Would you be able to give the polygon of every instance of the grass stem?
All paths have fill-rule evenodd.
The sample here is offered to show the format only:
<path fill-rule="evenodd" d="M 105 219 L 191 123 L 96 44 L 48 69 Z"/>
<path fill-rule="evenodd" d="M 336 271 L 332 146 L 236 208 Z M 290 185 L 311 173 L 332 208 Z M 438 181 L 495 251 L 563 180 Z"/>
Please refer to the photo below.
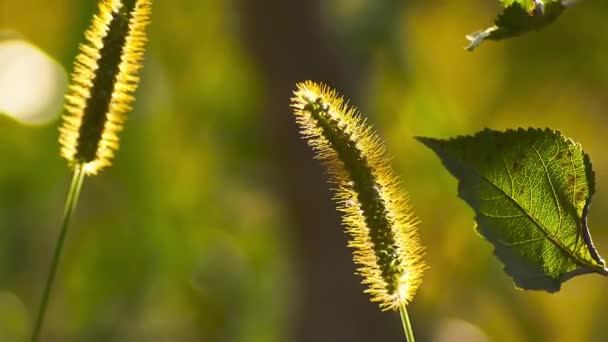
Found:
<path fill-rule="evenodd" d="M 412 328 L 406 307 L 406 304 L 402 302 L 399 308 L 401 318 L 406 338 L 406 342 L 415 342 L 415 340 Z"/>
<path fill-rule="evenodd" d="M 34 327 L 31 342 L 37 342 L 43 325 L 49 298 L 60 260 L 63 247 L 72 215 L 78 201 L 85 173 L 82 167 L 79 165 L 75 167 L 72 180 L 66 201 L 65 206 L 63 219 L 60 234 L 54 249 L 53 257 L 51 263 L 51 267 L 46 282 Z"/>

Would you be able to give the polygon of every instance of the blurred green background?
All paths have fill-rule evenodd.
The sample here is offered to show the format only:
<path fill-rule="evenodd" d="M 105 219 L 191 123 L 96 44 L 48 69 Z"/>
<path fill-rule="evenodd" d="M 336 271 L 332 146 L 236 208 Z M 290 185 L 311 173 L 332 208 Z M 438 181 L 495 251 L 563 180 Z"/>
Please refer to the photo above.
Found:
<path fill-rule="evenodd" d="M 464 50 L 466 34 L 488 26 L 499 11 L 498 1 L 300 0 L 176 0 L 155 2 L 148 50 L 135 110 L 130 114 L 114 166 L 97 177 L 87 179 L 62 260 L 43 333 L 46 341 L 403 341 L 403 333 L 397 312 L 382 313 L 364 295 L 321 168 L 298 135 L 288 104 L 295 82 L 307 79 L 325 82 L 336 88 L 362 110 L 384 137 L 417 214 L 430 268 L 409 311 L 419 341 L 607 341 L 603 314 L 608 302 L 608 280 L 593 274 L 568 280 L 558 294 L 517 291 L 486 243 L 473 230 L 473 212 L 456 195 L 456 183 L 432 153 L 412 138 L 417 135 L 446 138 L 486 128 L 553 127 L 580 142 L 592 158 L 598 186 L 590 211 L 590 229 L 601 255 L 608 256 L 608 234 L 602 222 L 608 222 L 608 157 L 604 152 L 608 122 L 604 110 L 608 105 L 608 46 L 605 36 L 606 1 L 581 1 L 545 30 L 501 43 L 487 42 L 472 54 Z M 31 328 L 57 235 L 70 175 L 65 162 L 58 156 L 57 121 L 32 127 L 0 115 L 0 341 L 24 341 Z M 92 0 L 0 0 L 0 29 L 11 30 L 48 53 L 68 70 L 97 4 Z"/>

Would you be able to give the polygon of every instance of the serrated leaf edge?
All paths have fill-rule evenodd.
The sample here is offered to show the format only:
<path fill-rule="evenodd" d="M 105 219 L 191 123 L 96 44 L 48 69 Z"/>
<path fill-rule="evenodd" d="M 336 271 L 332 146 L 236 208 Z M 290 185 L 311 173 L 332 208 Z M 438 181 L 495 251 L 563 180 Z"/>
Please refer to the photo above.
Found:
<path fill-rule="evenodd" d="M 581 268 L 565 273 L 560 276 L 559 280 L 563 282 L 575 276 L 590 273 L 597 273 L 608 276 L 608 269 L 603 258 L 600 257 L 598 252 L 593 243 L 587 223 L 587 218 L 588 210 L 591 198 L 595 191 L 594 187 L 590 187 L 589 194 L 581 218 L 581 232 L 585 243 L 593 259 L 601 265 L 599 266 L 592 265 L 585 261 L 580 259 L 577 255 L 571 252 L 568 248 L 557 241 L 547 232 L 537 220 L 533 217 L 515 200 L 509 196 L 498 186 L 472 168 L 470 168 L 458 158 L 454 158 L 450 154 L 449 158 L 455 161 L 458 165 L 466 167 L 474 172 L 479 178 L 484 180 L 498 189 L 510 200 L 516 204 L 526 214 L 551 242 L 565 252 L 568 256 L 572 257 Z M 483 134 L 492 133 L 506 134 L 507 133 L 531 132 L 548 133 L 555 135 L 567 143 L 574 145 L 576 149 L 582 152 L 586 163 L 591 166 L 588 156 L 583 150 L 581 145 L 572 139 L 565 136 L 561 131 L 548 128 L 543 129 L 530 127 L 527 129 L 522 128 L 514 129 L 507 129 L 503 132 L 486 128 L 472 135 L 461 135 L 448 139 L 441 139 L 417 136 L 414 138 L 437 153 L 437 149 L 428 143 L 447 143 L 464 138 L 474 138 Z M 459 190 L 458 196 L 466 202 L 474 211 L 476 215 L 475 219 L 476 227 L 479 226 L 477 220 L 478 210 L 473 207 L 462 195 Z M 438 155 L 440 160 L 444 165 L 443 158 Z M 496 256 L 496 246 L 493 251 Z M 457 178 L 459 186 L 461 181 Z M 503 263 L 505 270 L 507 265 Z M 591 179 L 594 185 L 594 178 Z M 488 241 L 493 245 L 492 241 Z"/>

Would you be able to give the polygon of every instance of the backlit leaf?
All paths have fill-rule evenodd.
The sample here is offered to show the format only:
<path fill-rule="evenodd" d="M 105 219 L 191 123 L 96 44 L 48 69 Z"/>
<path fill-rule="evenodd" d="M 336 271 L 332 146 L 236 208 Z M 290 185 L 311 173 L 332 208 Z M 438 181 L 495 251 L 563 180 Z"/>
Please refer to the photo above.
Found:
<path fill-rule="evenodd" d="M 563 282 L 577 275 L 595 272 L 608 275 L 604 260 L 598 254 L 592 242 L 586 219 L 588 207 L 594 191 L 594 176 L 588 156 L 577 143 L 564 137 L 560 132 L 547 129 L 521 129 L 503 132 L 484 130 L 473 136 L 458 137 L 450 140 L 419 138 L 420 141 L 437 153 L 444 165 L 459 181 L 459 195 L 474 209 L 478 232 L 494 245 L 494 253 L 504 263 L 505 269 L 519 288 L 554 292 L 559 290 Z"/>
<path fill-rule="evenodd" d="M 542 6 L 542 2 L 539 0 L 500 0 L 501 3 L 505 8 L 510 6 L 514 4 L 520 5 L 522 9 L 523 8 L 530 13 L 531 12 L 535 9 L 537 5 Z"/>
<path fill-rule="evenodd" d="M 472 51 L 485 40 L 494 40 L 496 41 L 513 37 L 532 31 L 536 31 L 541 29 L 555 21 L 562 13 L 568 4 L 574 3 L 572 0 L 501 0 L 505 8 L 502 14 L 499 15 L 492 26 L 486 29 L 465 36 L 470 42 L 466 49 Z"/>

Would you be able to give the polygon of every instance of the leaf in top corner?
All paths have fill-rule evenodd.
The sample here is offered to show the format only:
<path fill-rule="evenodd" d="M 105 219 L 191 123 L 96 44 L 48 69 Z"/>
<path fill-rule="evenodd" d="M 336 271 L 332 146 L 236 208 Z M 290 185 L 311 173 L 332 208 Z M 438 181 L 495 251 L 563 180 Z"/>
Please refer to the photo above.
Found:
<path fill-rule="evenodd" d="M 542 6 L 542 2 L 538 0 L 500 0 L 501 4 L 506 8 L 513 5 L 514 4 L 518 4 L 521 8 L 525 9 L 528 13 L 530 13 L 535 9 L 537 5 Z"/>
<path fill-rule="evenodd" d="M 494 25 L 486 29 L 465 36 L 470 42 L 466 49 L 472 51 L 485 40 L 494 40 L 496 41 L 514 37 L 532 31 L 536 31 L 541 29 L 555 21 L 562 13 L 567 6 L 574 1 L 568 0 L 500 0 L 505 7 L 503 13 L 498 16 L 495 20 Z"/>
<path fill-rule="evenodd" d="M 474 209 L 478 232 L 495 246 L 494 253 L 504 263 L 505 269 L 519 288 L 554 292 L 559 290 L 563 282 L 577 275 L 595 272 L 606 275 L 605 263 L 594 247 L 586 221 L 588 205 L 594 192 L 594 176 L 588 156 L 583 151 L 580 145 L 564 137 L 559 131 L 533 129 L 501 132 L 486 129 L 473 136 L 458 137 L 450 140 L 442 140 L 430 138 L 417 138 L 423 143 L 437 153 L 445 166 L 459 181 L 459 195 Z"/>

